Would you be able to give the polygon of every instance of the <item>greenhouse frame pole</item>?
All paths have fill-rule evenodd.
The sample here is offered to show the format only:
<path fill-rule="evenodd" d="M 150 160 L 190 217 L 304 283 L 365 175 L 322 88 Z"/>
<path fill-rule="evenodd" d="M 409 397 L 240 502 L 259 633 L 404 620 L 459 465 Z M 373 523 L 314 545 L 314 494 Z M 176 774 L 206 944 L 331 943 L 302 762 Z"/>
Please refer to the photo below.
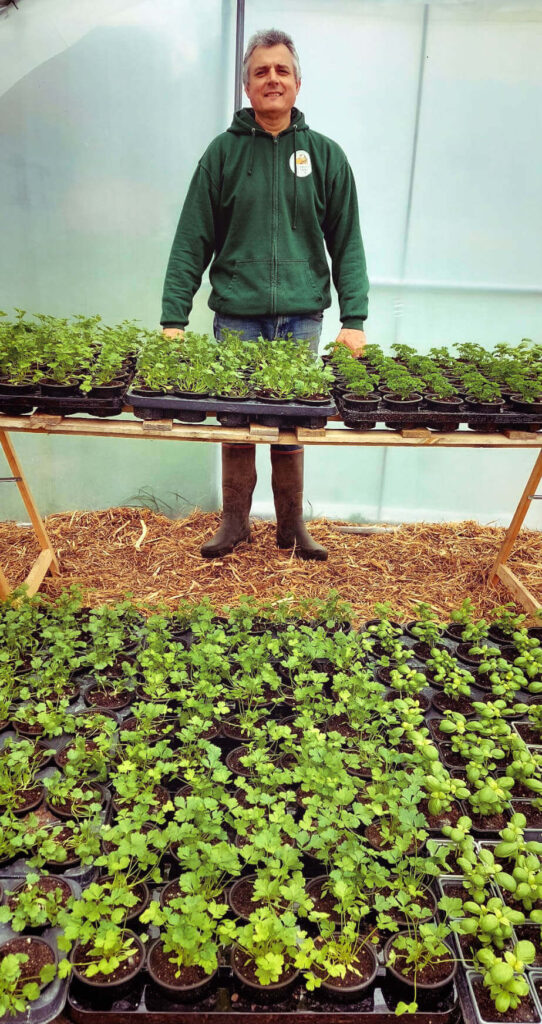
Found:
<path fill-rule="evenodd" d="M 234 112 L 240 109 L 242 105 L 243 84 L 242 81 L 242 69 L 244 45 L 245 0 L 237 0 L 236 23 L 235 71 Z"/>

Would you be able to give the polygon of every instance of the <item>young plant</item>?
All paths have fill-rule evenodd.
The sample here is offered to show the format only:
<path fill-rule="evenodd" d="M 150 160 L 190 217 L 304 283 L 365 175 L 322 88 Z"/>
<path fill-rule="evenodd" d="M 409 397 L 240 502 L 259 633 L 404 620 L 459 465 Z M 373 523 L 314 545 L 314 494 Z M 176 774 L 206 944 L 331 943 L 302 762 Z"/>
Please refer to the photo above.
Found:
<path fill-rule="evenodd" d="M 475 966 L 481 971 L 484 987 L 489 988 L 489 994 L 498 1013 L 505 1013 L 518 1007 L 521 1001 L 529 992 L 529 985 L 525 971 L 526 967 L 534 961 L 536 954 L 534 945 L 528 941 L 522 941 L 517 943 L 512 951 L 505 951 L 502 956 L 498 956 L 491 948 L 484 948 L 475 955 Z"/>

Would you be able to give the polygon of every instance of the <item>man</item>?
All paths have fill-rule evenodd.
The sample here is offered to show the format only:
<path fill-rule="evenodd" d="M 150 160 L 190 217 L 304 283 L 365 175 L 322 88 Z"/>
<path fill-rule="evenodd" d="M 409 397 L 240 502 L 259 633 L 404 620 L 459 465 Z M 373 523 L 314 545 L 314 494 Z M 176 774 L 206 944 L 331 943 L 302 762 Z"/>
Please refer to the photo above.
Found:
<path fill-rule="evenodd" d="M 248 45 L 243 64 L 243 82 L 251 107 L 237 112 L 229 129 L 211 143 L 198 165 L 183 207 L 166 274 L 161 321 L 165 334 L 178 335 L 186 326 L 195 292 L 209 263 L 212 290 L 208 305 L 215 311 L 214 332 L 219 341 L 225 330 L 241 330 L 246 340 L 286 337 L 309 339 L 317 352 L 324 308 L 330 305 L 330 282 L 324 242 L 331 257 L 333 279 L 339 298 L 342 327 L 336 339 L 357 355 L 364 351 L 368 285 L 353 175 L 342 149 L 330 139 L 311 130 L 294 104 L 301 84 L 299 59 L 291 38 L 284 32 L 271 30 L 254 34 Z M 298 558 L 326 560 L 328 551 L 312 539 L 303 522 L 303 447 L 271 445 L 272 483 L 277 519 L 277 543 L 280 548 L 293 548 Z M 250 536 L 249 515 L 256 478 L 254 445 L 222 445 L 223 518 L 218 533 L 201 548 L 203 557 L 221 557 Z"/>

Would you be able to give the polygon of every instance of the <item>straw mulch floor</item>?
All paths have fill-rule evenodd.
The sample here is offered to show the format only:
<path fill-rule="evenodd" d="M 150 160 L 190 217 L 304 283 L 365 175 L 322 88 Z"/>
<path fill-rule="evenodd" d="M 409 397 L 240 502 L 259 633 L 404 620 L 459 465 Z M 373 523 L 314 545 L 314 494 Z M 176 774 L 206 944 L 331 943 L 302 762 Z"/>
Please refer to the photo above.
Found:
<path fill-rule="evenodd" d="M 127 592 L 152 604 L 163 600 L 172 608 L 181 597 L 200 601 L 206 594 L 217 606 L 236 602 L 242 593 L 269 600 L 291 592 L 297 596 L 323 597 L 333 587 L 352 604 L 358 616 L 367 617 L 377 601 L 390 600 L 400 617 L 408 617 L 417 601 L 426 600 L 443 616 L 469 595 L 479 615 L 510 598 L 503 587 L 488 589 L 485 580 L 505 531 L 472 522 L 404 525 L 397 533 L 369 536 L 341 534 L 328 521 L 315 521 L 309 526 L 315 538 L 329 548 L 329 559 L 326 563 L 304 562 L 276 549 L 273 523 L 253 521 L 253 543 L 240 545 L 232 554 L 220 560 L 203 560 L 198 553 L 201 543 L 211 536 L 219 521 L 218 514 L 195 512 L 186 519 L 173 521 L 148 509 L 120 508 L 103 511 L 54 514 L 45 523 L 61 562 L 61 577 L 46 577 L 41 591 L 52 596 L 73 583 L 82 587 L 85 603 L 93 605 L 118 599 Z M 8 522 L 0 524 L 0 562 L 12 586 L 22 582 L 38 552 L 32 530 Z M 542 595 L 542 532 L 522 530 L 508 564 L 536 596 Z"/>

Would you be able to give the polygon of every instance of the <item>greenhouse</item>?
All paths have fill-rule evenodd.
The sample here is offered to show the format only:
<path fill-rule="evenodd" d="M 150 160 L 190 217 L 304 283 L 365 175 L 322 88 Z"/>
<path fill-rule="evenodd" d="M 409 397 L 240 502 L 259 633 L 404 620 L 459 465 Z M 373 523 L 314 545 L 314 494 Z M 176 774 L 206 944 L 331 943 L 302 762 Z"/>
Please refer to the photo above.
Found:
<path fill-rule="evenodd" d="M 347 1024 L 390 1024 L 398 1017 L 424 1024 L 542 1024 L 542 489 L 542 2 L 455 0 L 199 0 L 0 0 L 0 460 L 0 1014 L 15 1024 Z"/>

